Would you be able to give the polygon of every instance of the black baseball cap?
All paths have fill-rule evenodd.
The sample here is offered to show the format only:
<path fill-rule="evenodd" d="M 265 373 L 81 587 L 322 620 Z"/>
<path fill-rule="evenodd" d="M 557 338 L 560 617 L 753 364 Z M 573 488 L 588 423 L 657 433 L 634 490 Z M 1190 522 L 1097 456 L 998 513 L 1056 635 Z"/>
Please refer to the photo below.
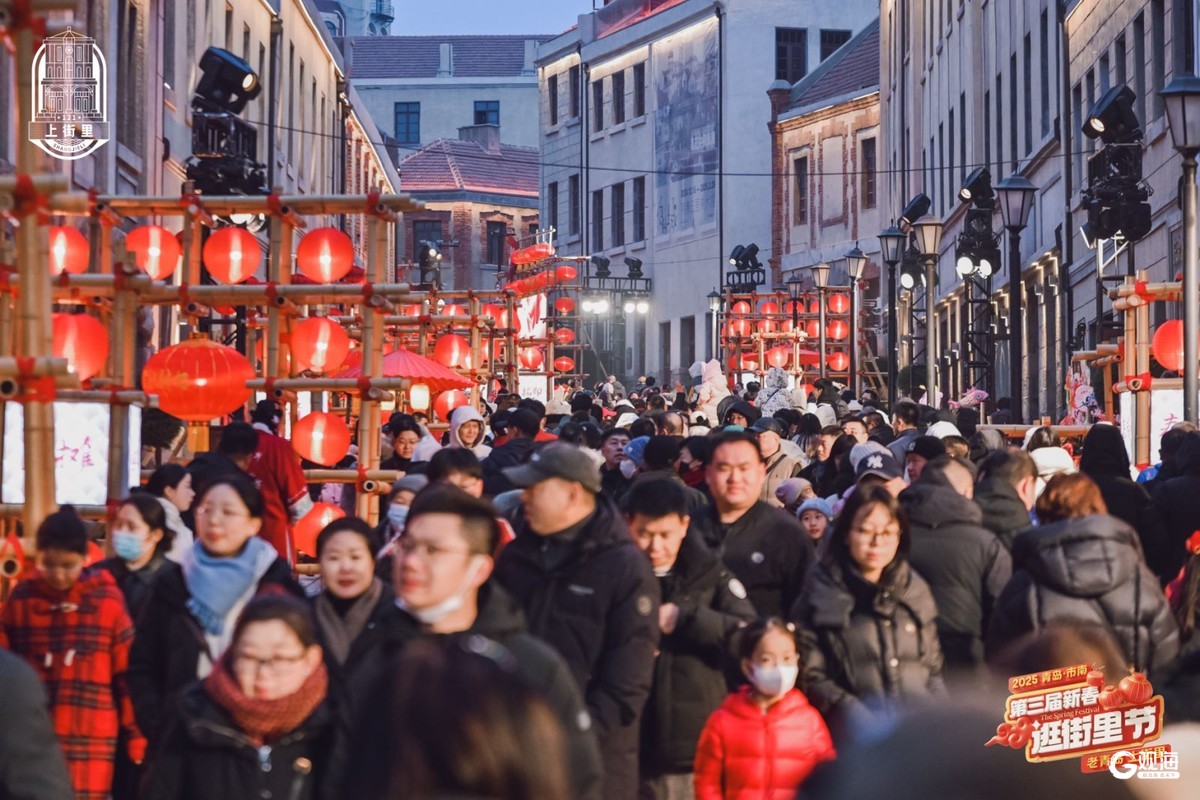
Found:
<path fill-rule="evenodd" d="M 568 443 L 552 442 L 533 452 L 528 463 L 503 469 L 503 475 L 516 486 L 523 488 L 531 486 L 551 478 L 558 478 L 568 481 L 580 483 L 584 488 L 593 493 L 599 493 L 601 489 L 599 469 L 595 461 L 580 448 Z"/>

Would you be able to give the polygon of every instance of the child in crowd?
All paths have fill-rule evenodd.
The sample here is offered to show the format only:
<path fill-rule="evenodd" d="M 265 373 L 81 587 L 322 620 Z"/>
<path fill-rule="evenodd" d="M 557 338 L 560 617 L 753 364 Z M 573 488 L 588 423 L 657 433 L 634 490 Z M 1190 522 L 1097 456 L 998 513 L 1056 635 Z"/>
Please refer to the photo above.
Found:
<path fill-rule="evenodd" d="M 803 502 L 797 510 L 797 514 L 803 527 L 812 539 L 814 546 L 820 545 L 833 516 L 832 510 L 828 502 L 821 498 L 811 498 Z"/>

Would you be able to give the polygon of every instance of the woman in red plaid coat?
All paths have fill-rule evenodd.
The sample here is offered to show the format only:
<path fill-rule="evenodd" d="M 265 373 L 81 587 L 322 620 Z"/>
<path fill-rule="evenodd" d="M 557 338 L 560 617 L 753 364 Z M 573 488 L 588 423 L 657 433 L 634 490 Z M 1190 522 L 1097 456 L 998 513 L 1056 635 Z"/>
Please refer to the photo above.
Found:
<path fill-rule="evenodd" d="M 19 585 L 3 610 L 0 644 L 26 660 L 38 673 L 46 687 L 54 727 L 66 759 L 77 800 L 106 800 L 111 790 L 117 736 L 122 727 L 130 735 L 130 758 L 140 764 L 146 745 L 133 723 L 132 707 L 124 690 L 124 678 L 134 631 L 120 591 L 111 575 L 103 570 L 84 571 L 88 542 L 83 522 L 69 506 L 47 517 L 37 532 L 39 576 Z"/>

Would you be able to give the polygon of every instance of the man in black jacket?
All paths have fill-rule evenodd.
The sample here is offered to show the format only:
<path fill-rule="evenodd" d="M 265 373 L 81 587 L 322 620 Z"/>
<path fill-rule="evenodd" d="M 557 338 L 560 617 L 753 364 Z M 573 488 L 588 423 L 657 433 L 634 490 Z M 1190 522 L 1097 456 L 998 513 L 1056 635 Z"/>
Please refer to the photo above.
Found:
<path fill-rule="evenodd" d="M 907 453 L 913 442 L 919 435 L 920 408 L 913 402 L 906 400 L 895 403 L 891 417 L 895 438 L 886 445 L 898 463 L 902 466 L 906 464 Z"/>
<path fill-rule="evenodd" d="M 530 621 L 530 630 L 558 650 L 570 666 L 597 731 L 604 767 L 603 796 L 609 800 L 629 800 L 637 795 L 639 721 L 650 690 L 656 650 L 659 642 L 658 613 L 660 591 L 649 565 L 634 544 L 614 503 L 600 492 L 599 471 L 588 454 L 568 443 L 549 443 L 534 453 L 526 464 L 504 470 L 505 479 L 522 488 L 523 519 L 517 520 L 517 538 L 503 549 L 496 565 L 495 580 L 515 597 Z"/>
<path fill-rule="evenodd" d="M 760 500 L 762 486 L 766 479 L 766 467 L 754 436 L 744 433 L 725 433 L 715 438 L 706 473 L 707 484 L 713 497 L 713 505 L 706 514 L 691 520 L 691 527 L 745 586 L 750 600 L 761 617 L 782 616 L 789 610 L 800 592 L 806 574 L 814 556 L 812 541 L 795 517 Z"/>
<path fill-rule="evenodd" d="M 1163 583 L 1173 580 L 1178 574 L 1188 556 L 1185 542 L 1200 525 L 1200 432 L 1188 432 L 1174 459 L 1179 475 L 1156 485 L 1153 499 L 1162 516 L 1164 534 L 1163 551 L 1159 576 Z"/>
<path fill-rule="evenodd" d="M 949 681 L 959 677 L 966 681 L 974 681 L 984 677 L 985 664 L 983 639 L 991 612 L 1012 571 L 1011 557 L 995 535 L 981 525 L 982 513 L 969 496 L 973 488 L 972 476 L 967 468 L 949 456 L 942 456 L 928 462 L 919 480 L 900 494 L 899 501 L 909 515 L 911 541 L 910 564 L 929 584 L 938 608 L 937 626 Z"/>
<path fill-rule="evenodd" d="M 0 708 L 4 709 L 0 731 L 0 797 L 18 800 L 71 800 L 74 796 L 71 782 L 47 707 L 45 691 L 36 673 L 20 658 L 0 648 Z"/>
<path fill-rule="evenodd" d="M 612 428 L 603 435 L 600 451 L 605 460 L 604 465 L 600 468 L 602 492 L 615 501 L 619 500 L 628 488 L 629 480 L 622 473 L 620 464 L 628 459 L 625 450 L 631 439 L 628 429 L 624 428 Z"/>
<path fill-rule="evenodd" d="M 724 699 L 728 691 L 721 667 L 732 658 L 730 640 L 735 631 L 756 616 L 745 589 L 695 535 L 688 536 L 689 510 L 684 486 L 660 478 L 637 483 L 627 496 L 626 515 L 634 540 L 648 558 L 663 591 L 658 623 L 663 636 L 654 676 L 654 684 L 642 722 L 640 758 L 641 798 L 657 800 L 691 795 L 695 751 L 706 720 Z"/>
<path fill-rule="evenodd" d="M 504 469 L 524 463 L 529 457 L 535 445 L 535 438 L 540 431 L 541 419 L 530 409 L 521 408 L 512 412 L 508 421 L 509 440 L 495 449 L 483 460 L 484 482 L 484 493 L 490 497 L 517 488 L 504 474 Z"/>
<path fill-rule="evenodd" d="M 974 500 L 982 511 L 982 525 L 997 535 L 1004 546 L 1011 551 L 1013 541 L 1018 533 L 1032 526 L 1030 514 L 1036 498 L 1037 467 L 1027 452 L 1014 448 L 994 452 L 985 458 L 980 467 L 979 480 L 975 489 Z"/>

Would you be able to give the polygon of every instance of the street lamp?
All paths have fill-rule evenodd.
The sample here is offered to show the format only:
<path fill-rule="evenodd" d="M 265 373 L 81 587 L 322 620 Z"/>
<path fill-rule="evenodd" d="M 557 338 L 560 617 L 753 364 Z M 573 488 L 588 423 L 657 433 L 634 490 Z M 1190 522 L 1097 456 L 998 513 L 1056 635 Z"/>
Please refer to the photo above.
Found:
<path fill-rule="evenodd" d="M 896 305 L 898 294 L 897 288 L 896 267 L 900 261 L 907 237 L 903 231 L 893 225 L 879 233 L 882 259 L 888 267 L 888 282 L 887 293 L 884 297 L 888 315 L 888 381 L 887 390 L 889 403 L 894 402 L 897 382 L 898 342 L 898 326 Z"/>
<path fill-rule="evenodd" d="M 818 290 L 819 322 L 819 377 L 826 378 L 826 318 L 825 289 L 827 285 L 830 267 L 827 263 L 821 262 L 811 268 L 814 284 Z"/>
<path fill-rule="evenodd" d="M 715 288 L 707 295 L 708 305 L 711 317 L 711 336 L 710 334 L 711 347 L 710 356 L 714 358 L 720 358 L 719 347 L 720 313 L 723 302 L 723 295 Z"/>
<path fill-rule="evenodd" d="M 1196 425 L 1198 413 L 1198 395 L 1200 391 L 1200 378 L 1198 372 L 1200 325 L 1200 304 L 1196 301 L 1200 288 L 1200 235 L 1197 206 L 1197 154 L 1200 150 L 1200 78 L 1193 75 L 1176 77 L 1160 94 L 1163 99 L 1173 145 L 1183 158 L 1183 185 L 1179 188 L 1183 214 L 1183 243 L 1184 261 L 1182 293 L 1184 309 L 1184 330 L 1183 407 L 1185 420 Z"/>
<path fill-rule="evenodd" d="M 1007 177 L 995 187 L 999 195 L 1003 222 L 1009 234 L 1009 353 L 1013 423 L 1020 424 L 1023 420 L 1022 359 L 1023 355 L 1021 307 L 1022 303 L 1022 284 L 1020 246 L 1020 235 L 1028 223 L 1037 187 L 1019 173 Z"/>
<path fill-rule="evenodd" d="M 860 382 L 857 353 L 858 348 L 857 333 L 857 326 L 859 314 L 859 284 L 864 272 L 867 258 L 856 242 L 855 247 L 845 255 L 847 267 L 851 282 L 850 350 L 850 366 L 851 388 L 857 398 L 860 394 Z"/>
<path fill-rule="evenodd" d="M 935 408 L 939 408 L 937 385 L 937 359 L 934 349 L 935 339 L 935 315 L 934 300 L 936 269 L 939 256 L 943 225 L 940 219 L 931 215 L 926 215 L 917 220 L 913 225 L 918 250 L 925 264 L 925 289 L 926 321 L 925 350 L 927 403 Z"/>

